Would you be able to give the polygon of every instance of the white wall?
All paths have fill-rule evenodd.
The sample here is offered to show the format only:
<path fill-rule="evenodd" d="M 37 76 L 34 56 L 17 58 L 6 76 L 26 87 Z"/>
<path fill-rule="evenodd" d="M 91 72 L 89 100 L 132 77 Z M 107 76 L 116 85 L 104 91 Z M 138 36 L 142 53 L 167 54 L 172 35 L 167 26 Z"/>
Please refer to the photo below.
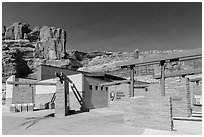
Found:
<path fill-rule="evenodd" d="M 12 98 L 12 94 L 14 85 L 10 84 L 7 84 L 7 81 L 15 81 L 15 75 L 11 75 L 6 81 L 6 98 Z"/>
<path fill-rule="evenodd" d="M 36 85 L 36 94 L 40 94 L 55 93 L 56 91 L 56 86 L 54 85 L 49 85 L 51 86 L 47 85 Z M 83 88 L 82 83 L 83 85 L 82 80 L 82 74 L 74 74 L 76 75 L 71 75 L 67 76 L 71 79 L 69 80 L 72 80 L 76 87 L 77 87 L 78 91 L 82 91 Z M 56 78 L 52 78 L 54 79 L 50 79 L 41 81 L 41 83 L 56 83 Z M 69 91 L 72 92 L 72 90 Z"/>
<path fill-rule="evenodd" d="M 55 93 L 56 91 L 56 86 L 54 85 L 36 85 L 36 94 L 40 94 Z M 51 79 L 40 81 L 40 83 L 56 83 L 56 78 L 52 78 L 54 79 Z"/>

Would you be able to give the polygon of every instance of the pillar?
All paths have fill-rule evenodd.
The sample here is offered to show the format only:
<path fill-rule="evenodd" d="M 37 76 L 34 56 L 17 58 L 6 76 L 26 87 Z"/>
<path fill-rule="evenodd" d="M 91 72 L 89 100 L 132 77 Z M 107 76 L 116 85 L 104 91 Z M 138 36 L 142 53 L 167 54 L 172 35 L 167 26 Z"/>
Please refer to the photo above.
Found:
<path fill-rule="evenodd" d="M 130 66 L 130 81 L 131 79 L 130 88 L 129 97 L 134 97 L 134 67 L 132 66 Z"/>
<path fill-rule="evenodd" d="M 69 100 L 69 87 L 68 83 L 69 85 L 68 81 L 64 80 L 66 81 L 60 81 L 58 77 L 57 79 L 56 88 L 56 93 L 55 106 L 56 104 L 55 111 L 55 115 L 58 116 L 65 116 L 69 114 L 69 105 L 70 107 Z"/>
<path fill-rule="evenodd" d="M 192 116 L 191 115 L 191 102 L 190 91 L 189 78 L 186 78 L 186 87 L 187 101 L 187 107 L 188 117 Z"/>
<path fill-rule="evenodd" d="M 161 96 L 165 96 L 165 61 L 161 61 L 160 63 L 161 67 Z"/>

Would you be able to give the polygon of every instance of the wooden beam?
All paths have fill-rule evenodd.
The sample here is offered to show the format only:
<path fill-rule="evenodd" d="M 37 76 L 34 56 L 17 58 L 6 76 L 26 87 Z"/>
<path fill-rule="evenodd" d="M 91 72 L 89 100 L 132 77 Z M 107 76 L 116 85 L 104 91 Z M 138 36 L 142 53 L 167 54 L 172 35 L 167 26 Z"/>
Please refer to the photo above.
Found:
<path fill-rule="evenodd" d="M 191 82 L 202 81 L 202 77 L 198 77 L 200 78 L 194 78 L 188 80 Z"/>
<path fill-rule="evenodd" d="M 165 78 L 176 77 L 187 75 L 200 74 L 202 73 L 202 69 L 200 68 L 198 69 L 191 69 L 185 70 L 177 71 L 167 74 L 165 74 Z M 154 75 L 153 78 L 156 79 L 161 79 L 161 75 Z"/>
<path fill-rule="evenodd" d="M 146 84 L 144 85 L 134 85 L 134 88 L 146 88 L 150 86 Z"/>
<path fill-rule="evenodd" d="M 126 83 L 130 83 L 132 81 L 130 80 L 122 80 L 120 81 L 109 82 L 107 83 L 99 84 L 99 86 L 109 86 L 121 84 Z"/>
<path fill-rule="evenodd" d="M 37 81 L 39 82 L 23 82 L 11 81 L 7 81 L 8 84 L 17 85 L 48 85 L 46 86 L 51 85 L 56 85 L 56 83 L 49 83 L 47 82 L 45 83 Z"/>
<path fill-rule="evenodd" d="M 127 67 L 133 65 L 138 65 L 140 66 L 145 65 L 149 63 L 151 64 L 151 63 L 155 64 L 153 63 L 159 63 L 161 61 L 169 60 L 180 59 L 184 58 L 185 59 L 189 59 L 187 58 L 193 59 L 198 58 L 202 58 L 202 48 L 197 48 L 199 49 L 194 49 L 190 50 L 177 53 L 175 53 L 164 55 L 160 55 L 146 58 L 142 59 L 135 59 L 133 60 L 120 62 L 116 63 L 116 67 Z"/>

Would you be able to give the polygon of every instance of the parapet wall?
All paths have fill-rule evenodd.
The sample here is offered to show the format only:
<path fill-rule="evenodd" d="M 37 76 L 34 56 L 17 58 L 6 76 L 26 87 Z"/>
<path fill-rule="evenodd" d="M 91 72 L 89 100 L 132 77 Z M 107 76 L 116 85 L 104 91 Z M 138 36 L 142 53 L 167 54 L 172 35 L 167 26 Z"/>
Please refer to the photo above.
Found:
<path fill-rule="evenodd" d="M 89 89 L 87 88 L 86 87 L 86 91 L 82 93 L 82 98 L 84 99 L 86 108 L 89 109 L 101 108 L 108 107 L 108 87 L 95 85 L 89 85 Z"/>

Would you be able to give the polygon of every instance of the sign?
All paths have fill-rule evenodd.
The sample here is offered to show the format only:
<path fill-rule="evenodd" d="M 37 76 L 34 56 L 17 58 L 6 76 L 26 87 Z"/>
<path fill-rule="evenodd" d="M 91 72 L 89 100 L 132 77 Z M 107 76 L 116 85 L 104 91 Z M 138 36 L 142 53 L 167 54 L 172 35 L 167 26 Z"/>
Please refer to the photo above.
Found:
<path fill-rule="evenodd" d="M 123 92 L 116 92 L 116 99 L 122 99 L 120 98 L 125 96 Z"/>
<path fill-rule="evenodd" d="M 202 95 L 194 95 L 194 100 L 193 104 L 196 105 L 202 105 Z"/>
<path fill-rule="evenodd" d="M 110 92 L 110 97 L 111 101 L 113 101 L 115 97 L 115 92 L 113 91 Z"/>

